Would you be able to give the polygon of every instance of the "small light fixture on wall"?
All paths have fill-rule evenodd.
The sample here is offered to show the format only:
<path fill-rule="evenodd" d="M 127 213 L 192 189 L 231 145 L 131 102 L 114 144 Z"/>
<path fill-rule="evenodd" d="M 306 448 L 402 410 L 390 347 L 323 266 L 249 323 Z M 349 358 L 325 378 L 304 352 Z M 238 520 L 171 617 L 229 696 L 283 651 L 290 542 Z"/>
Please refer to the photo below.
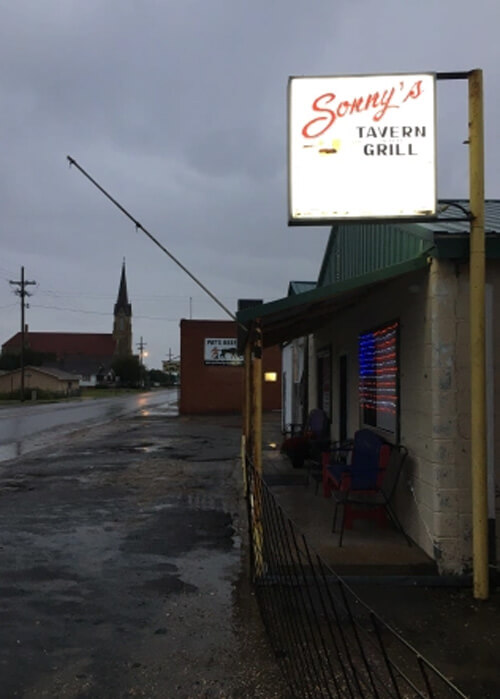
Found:
<path fill-rule="evenodd" d="M 277 382 L 277 372 L 269 371 L 264 373 L 264 381 L 267 382 Z"/>

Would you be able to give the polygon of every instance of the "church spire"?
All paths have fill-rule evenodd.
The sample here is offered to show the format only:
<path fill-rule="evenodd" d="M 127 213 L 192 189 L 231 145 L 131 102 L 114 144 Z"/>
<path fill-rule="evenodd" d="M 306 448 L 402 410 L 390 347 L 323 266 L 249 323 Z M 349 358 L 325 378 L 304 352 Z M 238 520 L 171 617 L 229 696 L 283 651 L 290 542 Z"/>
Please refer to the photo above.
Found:
<path fill-rule="evenodd" d="M 125 259 L 123 259 L 119 290 L 117 300 L 114 306 L 114 316 L 113 331 L 112 335 L 115 342 L 115 356 L 122 357 L 128 357 L 132 355 L 132 308 L 128 298 L 125 267 Z"/>
<path fill-rule="evenodd" d="M 114 307 L 114 314 L 116 317 L 121 310 L 126 317 L 131 317 L 132 312 L 131 309 L 131 305 L 128 300 L 126 277 L 125 268 L 125 258 L 123 258 L 121 276 L 119 290 L 118 294 L 117 301 Z"/>

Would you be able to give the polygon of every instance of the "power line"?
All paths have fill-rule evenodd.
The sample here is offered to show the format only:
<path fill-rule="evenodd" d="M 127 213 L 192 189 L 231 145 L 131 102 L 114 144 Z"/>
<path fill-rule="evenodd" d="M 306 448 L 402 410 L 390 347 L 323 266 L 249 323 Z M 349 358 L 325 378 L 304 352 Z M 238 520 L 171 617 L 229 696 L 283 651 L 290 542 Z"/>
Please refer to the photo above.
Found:
<path fill-rule="evenodd" d="M 51 306 L 40 304 L 31 304 L 31 308 L 40 308 L 48 310 L 68 311 L 74 313 L 79 313 L 91 315 L 113 316 L 113 312 L 94 311 L 64 307 Z M 160 316 L 151 316 L 134 314 L 134 318 L 137 319 L 160 320 L 172 322 L 178 322 L 180 317 L 171 318 Z"/>
<path fill-rule="evenodd" d="M 114 315 L 110 312 L 94 311 L 90 311 L 82 309 L 76 309 L 65 307 L 51 306 L 40 304 L 32 304 L 32 308 L 39 308 L 53 310 L 65 311 L 85 314 L 98 315 L 111 316 Z"/>
<path fill-rule="evenodd" d="M 59 297 L 72 297 L 85 298 L 108 299 L 115 298 L 115 295 L 109 294 L 91 294 L 78 291 L 66 291 L 43 289 L 38 286 L 38 294 Z M 188 301 L 189 299 L 200 300 L 207 300 L 204 295 L 172 294 L 134 294 L 133 297 L 136 300 L 153 300 L 176 299 L 180 301 Z M 223 298 L 234 301 L 239 297 L 225 296 Z"/>

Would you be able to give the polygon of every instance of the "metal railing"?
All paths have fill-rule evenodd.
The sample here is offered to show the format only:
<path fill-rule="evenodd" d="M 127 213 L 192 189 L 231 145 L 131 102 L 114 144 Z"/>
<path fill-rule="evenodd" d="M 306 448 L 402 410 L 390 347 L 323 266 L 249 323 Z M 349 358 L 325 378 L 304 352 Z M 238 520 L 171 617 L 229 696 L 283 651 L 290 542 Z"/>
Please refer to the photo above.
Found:
<path fill-rule="evenodd" d="M 271 643 L 294 697 L 314 698 L 333 697 L 428 698 L 466 697 L 443 674 L 421 655 L 356 595 L 346 582 L 332 571 L 310 547 L 306 540 L 280 506 L 261 477 L 246 458 L 247 497 L 250 529 L 253 580 L 261 612 Z"/>

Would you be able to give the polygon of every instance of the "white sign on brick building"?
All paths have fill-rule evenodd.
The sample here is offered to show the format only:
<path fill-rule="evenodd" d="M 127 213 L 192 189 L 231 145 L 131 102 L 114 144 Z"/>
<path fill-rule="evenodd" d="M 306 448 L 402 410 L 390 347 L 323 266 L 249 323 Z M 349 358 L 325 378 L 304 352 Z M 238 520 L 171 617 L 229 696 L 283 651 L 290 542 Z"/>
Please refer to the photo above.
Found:
<path fill-rule="evenodd" d="M 205 338 L 204 345 L 204 365 L 242 366 L 244 362 L 244 357 L 237 352 L 237 338 Z"/>
<path fill-rule="evenodd" d="M 414 219 L 431 218 L 436 215 L 436 159 L 435 74 L 395 74 L 391 75 L 336 77 L 290 77 L 288 92 L 289 224 L 330 224 L 338 219 L 399 218 Z"/>

